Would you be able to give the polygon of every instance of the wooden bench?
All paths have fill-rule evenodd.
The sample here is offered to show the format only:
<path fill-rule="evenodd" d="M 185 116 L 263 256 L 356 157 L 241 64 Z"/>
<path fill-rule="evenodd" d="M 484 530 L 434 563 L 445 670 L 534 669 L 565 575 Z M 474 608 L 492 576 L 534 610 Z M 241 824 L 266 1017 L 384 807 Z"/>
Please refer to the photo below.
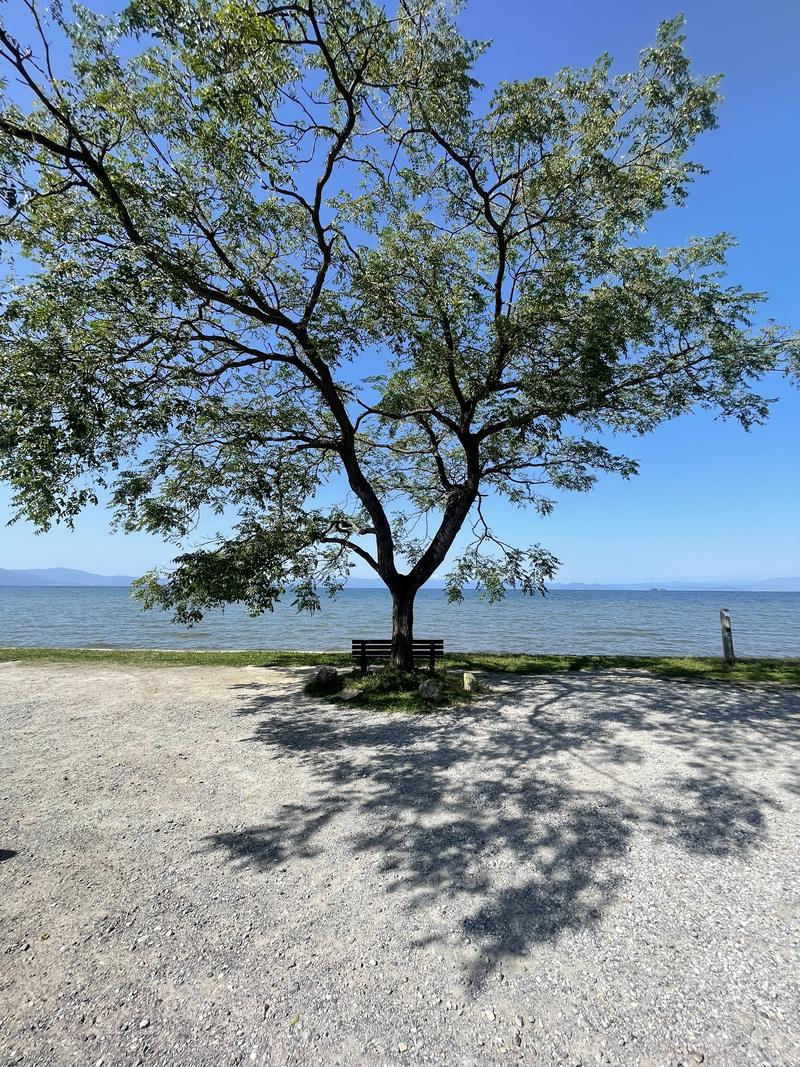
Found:
<path fill-rule="evenodd" d="M 352 657 L 359 661 L 362 676 L 367 675 L 367 659 L 387 659 L 391 656 L 392 641 L 380 639 L 352 639 Z M 412 655 L 415 660 L 423 659 L 428 661 L 431 674 L 434 670 L 435 659 L 444 656 L 444 644 L 443 639 L 414 639 L 412 643 Z"/>

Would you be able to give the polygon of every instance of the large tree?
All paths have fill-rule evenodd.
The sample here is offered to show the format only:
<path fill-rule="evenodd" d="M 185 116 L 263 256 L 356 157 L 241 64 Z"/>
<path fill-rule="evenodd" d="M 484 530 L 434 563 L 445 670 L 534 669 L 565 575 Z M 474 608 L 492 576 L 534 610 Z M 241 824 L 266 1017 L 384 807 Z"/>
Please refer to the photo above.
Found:
<path fill-rule="evenodd" d="M 775 366 L 788 344 L 774 326 L 755 331 L 750 324 L 759 295 L 724 284 L 725 235 L 662 251 L 641 241 L 653 213 L 682 202 L 700 166 L 686 157 L 695 137 L 715 125 L 717 79 L 694 77 L 684 53 L 680 19 L 664 23 L 632 73 L 615 74 L 606 55 L 589 68 L 501 84 L 486 95 L 472 72 L 485 46 L 462 38 L 443 1 L 399 0 L 393 10 L 371 0 L 135 0 L 118 16 L 105 18 L 78 7 L 68 20 L 55 5 L 50 26 L 28 0 L 30 40 L 0 30 L 0 52 L 9 79 L 0 112 L 4 245 L 8 264 L 0 321 L 0 475 L 15 487 L 18 511 L 41 528 L 73 517 L 102 490 L 123 530 L 149 530 L 185 547 L 201 515 L 235 516 L 234 531 L 179 555 L 167 574 L 140 581 L 139 595 L 190 622 L 211 606 L 237 601 L 260 613 L 291 587 L 299 608 L 314 608 L 320 587 L 335 593 L 356 560 L 372 568 L 393 594 L 393 662 L 409 668 L 415 593 L 442 565 L 464 525 L 475 533 L 451 564 L 449 595 L 475 580 L 493 597 L 511 582 L 532 593 L 552 576 L 558 561 L 541 547 L 510 546 L 491 529 L 492 497 L 548 512 L 547 486 L 586 490 L 601 471 L 635 473 L 635 461 L 606 447 L 614 432 L 641 434 L 699 404 L 750 425 L 766 417 L 767 405 L 750 384 Z"/>

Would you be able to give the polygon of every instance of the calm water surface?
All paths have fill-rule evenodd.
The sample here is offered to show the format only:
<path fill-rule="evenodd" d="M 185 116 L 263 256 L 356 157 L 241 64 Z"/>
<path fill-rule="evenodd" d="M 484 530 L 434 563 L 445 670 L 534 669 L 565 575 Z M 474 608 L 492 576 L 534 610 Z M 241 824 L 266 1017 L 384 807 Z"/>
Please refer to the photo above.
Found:
<path fill-rule="evenodd" d="M 730 609 L 736 652 L 744 656 L 800 656 L 800 593 L 708 592 L 554 591 L 545 599 L 532 600 L 512 592 L 501 604 L 489 605 L 470 592 L 462 605 L 448 605 L 441 590 L 431 589 L 418 594 L 415 616 L 415 635 L 443 637 L 447 649 L 470 651 L 506 651 L 535 653 L 720 655 L 719 608 Z M 390 635 L 390 597 L 383 590 L 346 589 L 336 601 L 324 601 L 322 611 L 314 616 L 300 615 L 287 603 L 280 604 L 273 613 L 252 619 L 239 606 L 210 614 L 192 629 L 171 623 L 167 614 L 142 611 L 124 588 L 82 587 L 0 587 L 0 646 L 103 647 L 192 649 L 348 649 L 351 637 Z"/>

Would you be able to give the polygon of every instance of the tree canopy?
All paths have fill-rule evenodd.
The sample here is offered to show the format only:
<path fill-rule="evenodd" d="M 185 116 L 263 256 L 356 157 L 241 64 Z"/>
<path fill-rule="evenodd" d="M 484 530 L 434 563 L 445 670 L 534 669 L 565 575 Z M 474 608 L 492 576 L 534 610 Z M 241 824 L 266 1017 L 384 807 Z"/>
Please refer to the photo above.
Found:
<path fill-rule="evenodd" d="M 663 23 L 633 72 L 616 73 L 607 55 L 588 68 L 500 84 L 488 95 L 473 71 L 486 45 L 464 39 L 444 2 L 401 0 L 391 8 L 371 0 L 135 0 L 113 18 L 53 6 L 50 26 L 31 0 L 29 42 L 0 29 L 0 54 L 7 78 L 0 114 L 5 271 L 0 316 L 0 476 L 14 486 L 17 511 L 41 528 L 72 519 L 103 490 L 123 531 L 146 530 L 185 546 L 204 510 L 236 517 L 232 532 L 180 554 L 168 575 L 143 580 L 138 593 L 190 622 L 210 607 L 237 600 L 259 613 L 291 587 L 299 607 L 316 607 L 320 590 L 336 591 L 356 560 L 373 568 L 395 596 L 395 641 L 408 639 L 414 592 L 439 569 L 465 523 L 475 536 L 449 564 L 449 596 L 475 580 L 494 598 L 511 582 L 532 593 L 553 576 L 558 561 L 541 546 L 508 545 L 491 525 L 491 497 L 549 512 L 548 487 L 588 490 L 600 472 L 636 473 L 635 460 L 607 448 L 608 430 L 639 434 L 700 405 L 752 426 L 769 408 L 752 384 L 779 364 L 794 343 L 775 325 L 752 326 L 760 296 L 725 282 L 726 234 L 696 239 L 685 247 L 656 249 L 642 236 L 652 215 L 683 200 L 702 167 L 689 156 L 695 138 L 715 125 L 718 80 L 691 72 L 679 18 Z"/>

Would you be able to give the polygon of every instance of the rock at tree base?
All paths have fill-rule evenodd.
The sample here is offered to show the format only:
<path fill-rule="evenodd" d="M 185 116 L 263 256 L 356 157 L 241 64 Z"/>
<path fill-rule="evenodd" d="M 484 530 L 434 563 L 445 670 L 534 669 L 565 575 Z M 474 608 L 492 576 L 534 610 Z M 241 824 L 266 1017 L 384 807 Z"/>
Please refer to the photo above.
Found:
<path fill-rule="evenodd" d="M 442 699 L 443 692 L 441 683 L 437 678 L 433 677 L 425 680 L 419 687 L 419 694 L 421 698 L 427 701 L 436 702 Z"/>

